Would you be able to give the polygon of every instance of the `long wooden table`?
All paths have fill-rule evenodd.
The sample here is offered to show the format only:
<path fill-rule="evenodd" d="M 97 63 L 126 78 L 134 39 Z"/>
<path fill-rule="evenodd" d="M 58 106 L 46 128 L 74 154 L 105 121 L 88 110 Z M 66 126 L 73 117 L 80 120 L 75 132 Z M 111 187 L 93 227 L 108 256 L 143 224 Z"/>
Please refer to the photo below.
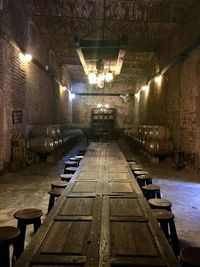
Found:
<path fill-rule="evenodd" d="M 157 267 L 163 266 L 176 267 L 180 266 L 150 209 L 123 155 L 117 145 L 113 143 L 91 143 L 88 150 L 79 167 L 76 173 L 65 190 L 24 252 L 14 267 L 46 267 L 73 266 L 84 267 L 88 266 L 99 267 L 118 266 Z"/>

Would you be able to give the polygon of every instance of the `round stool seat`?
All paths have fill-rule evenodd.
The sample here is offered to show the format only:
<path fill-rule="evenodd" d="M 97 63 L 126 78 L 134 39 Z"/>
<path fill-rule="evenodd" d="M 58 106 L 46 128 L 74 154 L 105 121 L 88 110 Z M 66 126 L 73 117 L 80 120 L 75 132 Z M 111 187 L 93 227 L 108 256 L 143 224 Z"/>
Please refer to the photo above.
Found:
<path fill-rule="evenodd" d="M 75 157 L 71 157 L 70 159 L 69 157 L 69 161 L 76 161 L 76 158 Z"/>
<path fill-rule="evenodd" d="M 140 170 L 136 170 L 135 172 L 134 170 L 134 175 L 137 176 L 144 175 L 148 175 L 148 172 L 146 171 Z"/>
<path fill-rule="evenodd" d="M 72 158 L 69 158 L 69 162 L 70 161 L 76 162 L 78 168 L 78 166 L 80 161 L 81 160 L 74 157 L 70 157 Z"/>
<path fill-rule="evenodd" d="M 87 149 L 83 149 L 79 150 L 79 151 L 77 155 L 79 156 L 81 156 L 85 155 L 85 153 L 89 150 Z"/>
<path fill-rule="evenodd" d="M 160 186 L 158 185 L 152 184 L 148 184 L 150 185 L 143 186 L 142 189 L 149 191 L 160 190 Z"/>
<path fill-rule="evenodd" d="M 74 159 L 81 161 L 82 160 L 84 156 L 80 156 L 78 155 L 74 157 L 76 158 Z"/>
<path fill-rule="evenodd" d="M 130 166 L 131 170 L 131 171 L 135 172 L 136 171 L 142 171 L 143 169 L 142 165 L 141 167 L 137 166 Z"/>
<path fill-rule="evenodd" d="M 20 230 L 18 228 L 11 226 L 3 226 L 1 227 L 0 228 L 0 266 L 5 267 L 10 267 L 10 255 L 9 246 L 12 245 L 13 245 L 13 249 L 14 251 L 17 245 L 18 245 L 17 243 L 19 239 L 20 234 Z M 12 263 L 12 267 L 16 260 L 17 260 L 13 252 Z"/>
<path fill-rule="evenodd" d="M 135 161 L 131 161 L 127 163 L 130 165 L 128 166 L 135 165 L 136 165 L 136 162 Z"/>
<path fill-rule="evenodd" d="M 40 218 L 43 214 L 42 210 L 33 208 L 28 208 L 30 209 L 23 209 L 18 211 L 14 213 L 14 216 L 16 219 L 26 221 L 26 224 L 29 220 L 32 224 L 32 220 L 34 220 Z"/>
<path fill-rule="evenodd" d="M 174 214 L 171 212 L 167 210 L 163 209 L 156 209 L 152 211 L 154 212 L 153 213 L 158 221 L 165 220 L 169 220 L 174 218 Z"/>
<path fill-rule="evenodd" d="M 70 168 L 70 166 L 75 167 L 77 166 L 77 162 L 76 161 L 72 161 L 68 160 L 70 161 L 65 161 L 64 165 L 65 163 L 65 167 L 69 166 Z"/>
<path fill-rule="evenodd" d="M 137 178 L 137 181 L 140 187 L 144 186 L 148 184 L 152 184 L 152 177 L 149 175 L 139 175 L 135 178 Z"/>
<path fill-rule="evenodd" d="M 188 267 L 199 267 L 200 265 L 200 247 L 187 247 L 189 248 L 185 248 L 181 250 L 180 254 L 180 258 L 181 262 L 183 265 L 183 266 Z"/>
<path fill-rule="evenodd" d="M 78 167 L 67 167 L 66 169 L 65 167 L 65 172 L 68 173 L 74 174 L 76 172 L 77 168 Z"/>
<path fill-rule="evenodd" d="M 1 246 L 3 244 L 9 245 L 13 243 L 11 242 L 15 241 L 13 240 L 18 237 L 20 233 L 20 230 L 18 228 L 11 226 L 3 226 L 1 227 L 0 228 L 0 242 Z"/>
<path fill-rule="evenodd" d="M 149 198 L 148 202 L 151 208 L 156 209 L 165 209 L 171 211 L 172 204 L 169 200 L 165 199 L 154 198 L 150 199 Z"/>
<path fill-rule="evenodd" d="M 65 188 L 66 187 L 68 183 L 64 181 L 56 181 L 51 183 L 51 187 L 52 189 L 57 188 Z"/>
<path fill-rule="evenodd" d="M 134 162 L 135 160 L 135 158 L 129 158 L 125 160 L 128 162 Z"/>
<path fill-rule="evenodd" d="M 62 194 L 63 190 L 62 188 L 53 188 L 55 189 L 50 189 L 48 192 L 49 194 L 55 197 L 58 197 Z"/>
<path fill-rule="evenodd" d="M 145 197 L 148 199 L 154 198 L 158 197 L 156 198 L 161 198 L 160 191 L 160 186 L 158 185 L 153 184 L 150 184 L 143 186 L 142 189 L 143 192 Z"/>
<path fill-rule="evenodd" d="M 73 176 L 73 174 L 61 174 L 60 177 L 62 181 L 66 181 L 69 182 Z"/>

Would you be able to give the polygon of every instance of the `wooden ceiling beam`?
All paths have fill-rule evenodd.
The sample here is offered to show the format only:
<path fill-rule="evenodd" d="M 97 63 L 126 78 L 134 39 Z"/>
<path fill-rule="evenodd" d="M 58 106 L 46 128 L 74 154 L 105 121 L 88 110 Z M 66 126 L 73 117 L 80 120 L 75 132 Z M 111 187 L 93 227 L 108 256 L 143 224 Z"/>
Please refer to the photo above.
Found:
<path fill-rule="evenodd" d="M 124 18 L 126 19 L 116 19 L 112 18 L 108 17 L 110 18 L 105 18 L 105 21 L 108 22 L 131 22 L 135 24 L 144 24 L 145 26 L 149 24 L 161 25 L 165 25 L 165 24 L 173 26 L 179 26 L 180 24 L 179 22 L 170 20 L 139 20 Z M 31 13 L 27 15 L 31 16 L 37 18 L 37 17 L 40 18 L 48 20 L 55 19 L 59 21 L 63 21 L 71 19 L 75 20 L 94 21 L 103 21 L 103 18 L 93 17 L 88 17 L 70 16 L 63 15 L 61 16 L 56 15 L 38 14 Z"/>

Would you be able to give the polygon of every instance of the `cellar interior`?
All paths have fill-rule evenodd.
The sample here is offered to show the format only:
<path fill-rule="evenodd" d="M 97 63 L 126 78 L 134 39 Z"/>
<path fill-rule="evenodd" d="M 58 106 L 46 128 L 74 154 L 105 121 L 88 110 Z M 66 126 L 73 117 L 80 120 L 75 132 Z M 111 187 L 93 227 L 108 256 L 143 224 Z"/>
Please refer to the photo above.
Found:
<path fill-rule="evenodd" d="M 123 173 L 119 165 L 127 164 L 127 171 L 137 178 L 132 167 L 148 172 L 154 184 L 160 186 L 161 198 L 171 201 L 180 248 L 191 247 L 200 247 L 200 104 L 200 16 L 200 0 L 48 0 L 1 0 L 0 5 L 0 206 L 0 227 L 18 225 L 14 215 L 19 209 L 38 208 L 43 211 L 42 224 L 49 221 L 53 212 L 48 215 L 49 187 L 62 173 L 66 174 L 65 162 L 74 157 L 82 150 L 88 150 L 76 177 L 84 170 L 84 166 L 98 172 L 103 184 L 105 179 L 103 173 L 106 167 L 100 171 L 101 164 L 111 154 L 105 149 L 117 145 L 127 162 L 116 164 L 116 175 L 120 177 Z M 22 260 L 16 267 L 33 266 L 51 266 L 55 263 L 33 261 L 30 265 L 23 264 L 23 253 Z M 31 225 L 27 227 L 25 247 L 34 240 Z M 87 160 L 95 149 L 98 157 L 96 165 L 87 165 Z M 112 258 L 106 266 L 121 265 Z M 144 266 L 176 266 L 169 263 L 165 265 L 147 264 Z M 128 252 L 124 252 L 123 256 L 134 262 Z M 91 266 L 87 261 L 87 255 L 85 261 L 80 266 Z M 57 264 L 70 267 L 70 262 Z M 178 252 L 177 260 L 184 265 Z M 190 266 L 200 266 L 200 258 L 198 262 Z M 120 190 L 111 194 L 120 195 Z M 105 252 L 101 247 L 100 252 Z"/>

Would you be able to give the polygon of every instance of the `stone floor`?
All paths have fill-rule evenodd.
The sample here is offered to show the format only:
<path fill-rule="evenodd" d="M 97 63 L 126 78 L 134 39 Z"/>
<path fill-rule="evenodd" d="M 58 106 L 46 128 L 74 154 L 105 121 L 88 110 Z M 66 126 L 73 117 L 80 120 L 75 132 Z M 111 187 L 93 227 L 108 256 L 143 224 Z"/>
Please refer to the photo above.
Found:
<path fill-rule="evenodd" d="M 129 146 L 124 141 L 120 141 L 119 145 L 127 158 L 134 155 L 136 161 L 141 163 L 144 167 L 153 177 L 153 183 L 160 184 L 162 197 L 170 200 L 173 204 L 172 208 L 175 215 L 175 219 L 177 231 L 180 240 L 181 246 L 192 245 L 200 246 L 200 175 L 195 174 L 195 172 L 191 170 L 183 170 L 179 171 L 173 170 L 170 162 L 162 162 L 158 164 L 151 164 L 147 158 L 131 151 Z M 48 202 L 49 198 L 48 191 L 50 187 L 51 181 L 55 181 L 63 171 L 64 161 L 71 156 L 75 155 L 77 152 L 84 144 L 80 144 L 69 152 L 64 155 L 59 154 L 55 156 L 56 159 L 54 163 L 41 162 L 35 163 L 20 173 L 7 173 L 0 177 L 0 226 L 9 225 L 16 226 L 16 221 L 13 217 L 13 214 L 18 210 L 23 208 L 36 207 L 42 209 L 44 213 L 42 220 L 44 220 L 47 212 Z M 32 237 L 32 227 L 28 225 L 28 234 L 26 240 L 26 245 Z"/>

